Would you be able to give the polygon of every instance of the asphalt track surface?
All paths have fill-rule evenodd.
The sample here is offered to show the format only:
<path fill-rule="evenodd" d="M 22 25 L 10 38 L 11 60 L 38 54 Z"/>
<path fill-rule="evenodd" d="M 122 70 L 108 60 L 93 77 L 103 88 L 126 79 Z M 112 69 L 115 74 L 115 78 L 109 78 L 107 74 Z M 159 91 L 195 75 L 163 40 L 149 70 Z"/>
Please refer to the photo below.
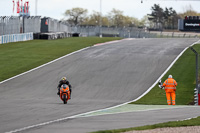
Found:
<path fill-rule="evenodd" d="M 92 47 L 66 57 L 41 68 L 8 81 L 0 84 L 0 132 L 6 132 L 37 124 L 71 116 L 91 111 L 110 107 L 136 99 L 146 91 L 159 77 L 167 68 L 176 57 L 188 46 L 197 41 L 197 39 L 131 39 L 100 46 Z M 172 110 L 168 109 L 164 110 L 145 111 L 137 112 L 108 115 L 96 116 L 81 118 L 66 119 L 65 121 L 56 122 L 45 126 L 38 127 L 23 131 L 26 132 L 87 132 L 107 129 L 131 127 L 155 123 L 177 119 L 183 119 L 200 115 L 196 108 L 181 108 Z M 61 77 L 66 75 L 73 87 L 72 98 L 67 105 L 64 105 L 57 95 L 57 84 Z"/>

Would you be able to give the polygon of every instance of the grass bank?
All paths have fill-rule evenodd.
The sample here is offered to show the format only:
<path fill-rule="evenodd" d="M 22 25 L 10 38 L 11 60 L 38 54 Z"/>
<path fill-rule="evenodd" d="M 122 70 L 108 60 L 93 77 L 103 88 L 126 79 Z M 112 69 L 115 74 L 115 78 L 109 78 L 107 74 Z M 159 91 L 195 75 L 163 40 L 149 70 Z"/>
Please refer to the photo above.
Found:
<path fill-rule="evenodd" d="M 164 82 L 167 78 L 169 74 L 172 74 L 174 79 L 176 80 L 178 84 L 176 94 L 176 104 L 179 105 L 186 105 L 193 104 L 194 96 L 194 90 L 196 82 L 195 81 L 195 54 L 190 50 L 192 49 L 187 49 L 184 53 L 177 61 L 173 66 L 162 79 L 162 82 Z M 136 102 L 133 102 L 133 104 L 140 104 L 161 105 L 165 105 L 167 104 L 165 92 L 166 91 L 162 90 L 156 85 L 150 92 Z M 194 49 L 200 53 L 200 44 L 197 44 L 193 46 Z"/>
<path fill-rule="evenodd" d="M 31 40 L 33 41 L 20 42 L 5 44 L 0 45 L 0 81 L 2 81 L 9 78 L 24 72 L 41 65 L 60 57 L 70 53 L 86 47 L 91 46 L 98 43 L 101 43 L 114 40 L 118 40 L 122 38 L 106 37 L 102 38 L 94 37 L 90 37 L 88 38 L 69 38 L 54 40 Z"/>

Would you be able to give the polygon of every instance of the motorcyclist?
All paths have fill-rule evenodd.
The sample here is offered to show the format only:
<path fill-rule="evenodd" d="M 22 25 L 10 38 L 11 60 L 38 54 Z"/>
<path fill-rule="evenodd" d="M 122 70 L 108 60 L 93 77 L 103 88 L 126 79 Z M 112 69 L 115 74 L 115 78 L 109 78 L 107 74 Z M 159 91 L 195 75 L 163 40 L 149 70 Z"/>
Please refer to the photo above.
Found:
<path fill-rule="evenodd" d="M 57 95 L 60 95 L 60 89 L 63 84 L 67 84 L 69 86 L 70 94 L 70 100 L 71 98 L 72 88 L 71 90 L 72 87 L 68 80 L 67 81 L 66 77 L 61 77 L 63 78 L 59 81 L 58 88 L 57 86 L 58 90 Z"/>

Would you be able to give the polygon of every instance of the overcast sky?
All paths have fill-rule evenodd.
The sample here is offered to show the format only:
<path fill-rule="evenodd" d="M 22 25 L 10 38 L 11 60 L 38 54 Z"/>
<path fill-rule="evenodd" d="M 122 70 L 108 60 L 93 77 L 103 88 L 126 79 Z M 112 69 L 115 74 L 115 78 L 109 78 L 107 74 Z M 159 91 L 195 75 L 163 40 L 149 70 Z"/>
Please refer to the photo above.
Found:
<path fill-rule="evenodd" d="M 102 14 L 105 15 L 109 12 L 114 8 L 123 11 L 124 15 L 137 18 L 140 19 L 145 15 L 149 13 L 151 13 L 151 8 L 154 4 L 158 4 L 164 9 L 166 6 L 167 8 L 172 7 L 179 13 L 184 11 L 191 5 L 194 10 L 198 12 L 200 12 L 200 0 L 193 1 L 191 0 L 179 1 L 181 0 L 143 0 L 143 3 L 141 3 L 141 0 L 37 0 L 38 4 L 37 15 L 44 17 L 44 16 L 49 17 L 56 19 L 60 19 L 65 18 L 63 14 L 67 9 L 71 9 L 77 7 L 88 9 L 90 15 L 93 11 L 100 11 L 100 1 L 102 1 Z M 0 16 L 7 16 L 14 15 L 17 16 L 16 12 L 16 3 L 15 5 L 15 13 L 13 14 L 13 0 L 0 0 Z M 23 0 L 24 1 L 22 2 L 29 1 L 31 16 L 35 16 L 36 12 L 35 11 L 35 4 L 36 0 Z M 14 0 L 15 4 L 17 0 Z"/>

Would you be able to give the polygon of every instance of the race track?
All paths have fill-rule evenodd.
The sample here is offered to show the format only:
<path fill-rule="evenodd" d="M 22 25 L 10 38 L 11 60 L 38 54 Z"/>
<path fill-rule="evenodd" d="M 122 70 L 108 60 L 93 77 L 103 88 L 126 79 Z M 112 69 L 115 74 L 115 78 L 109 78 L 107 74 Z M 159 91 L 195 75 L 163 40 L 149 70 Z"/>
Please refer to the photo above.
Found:
<path fill-rule="evenodd" d="M 91 47 L 80 52 L 76 53 L 36 70 L 6 82 L 0 84 L 0 132 L 6 132 L 37 124 L 71 116 L 82 113 L 114 106 L 135 99 L 144 93 L 158 78 L 167 68 L 182 50 L 186 47 L 197 41 L 197 39 L 129 39 L 101 46 Z M 69 132 L 85 132 L 107 129 L 107 127 L 118 128 L 117 124 L 114 126 L 107 123 L 105 127 L 100 126 L 98 127 L 95 122 L 89 122 L 92 118 L 80 118 L 80 120 L 85 119 L 81 124 L 77 117 L 77 119 L 67 120 L 61 124 L 68 125 L 67 130 Z M 72 85 L 73 89 L 72 96 L 72 100 L 66 105 L 64 105 L 57 95 L 57 89 L 56 89 L 58 82 L 62 76 L 66 76 Z M 27 130 L 27 132 L 57 132 L 62 131 L 58 128 L 52 128 L 55 130 L 45 130 L 45 125 L 44 127 Z M 106 118 L 118 117 L 117 115 L 113 115 Z M 87 128 L 83 123 L 90 123 Z M 50 126 L 59 125 L 56 123 L 52 123 Z M 79 123 L 78 127 L 74 128 L 77 123 Z M 99 119 L 97 116 L 92 119 Z"/>

